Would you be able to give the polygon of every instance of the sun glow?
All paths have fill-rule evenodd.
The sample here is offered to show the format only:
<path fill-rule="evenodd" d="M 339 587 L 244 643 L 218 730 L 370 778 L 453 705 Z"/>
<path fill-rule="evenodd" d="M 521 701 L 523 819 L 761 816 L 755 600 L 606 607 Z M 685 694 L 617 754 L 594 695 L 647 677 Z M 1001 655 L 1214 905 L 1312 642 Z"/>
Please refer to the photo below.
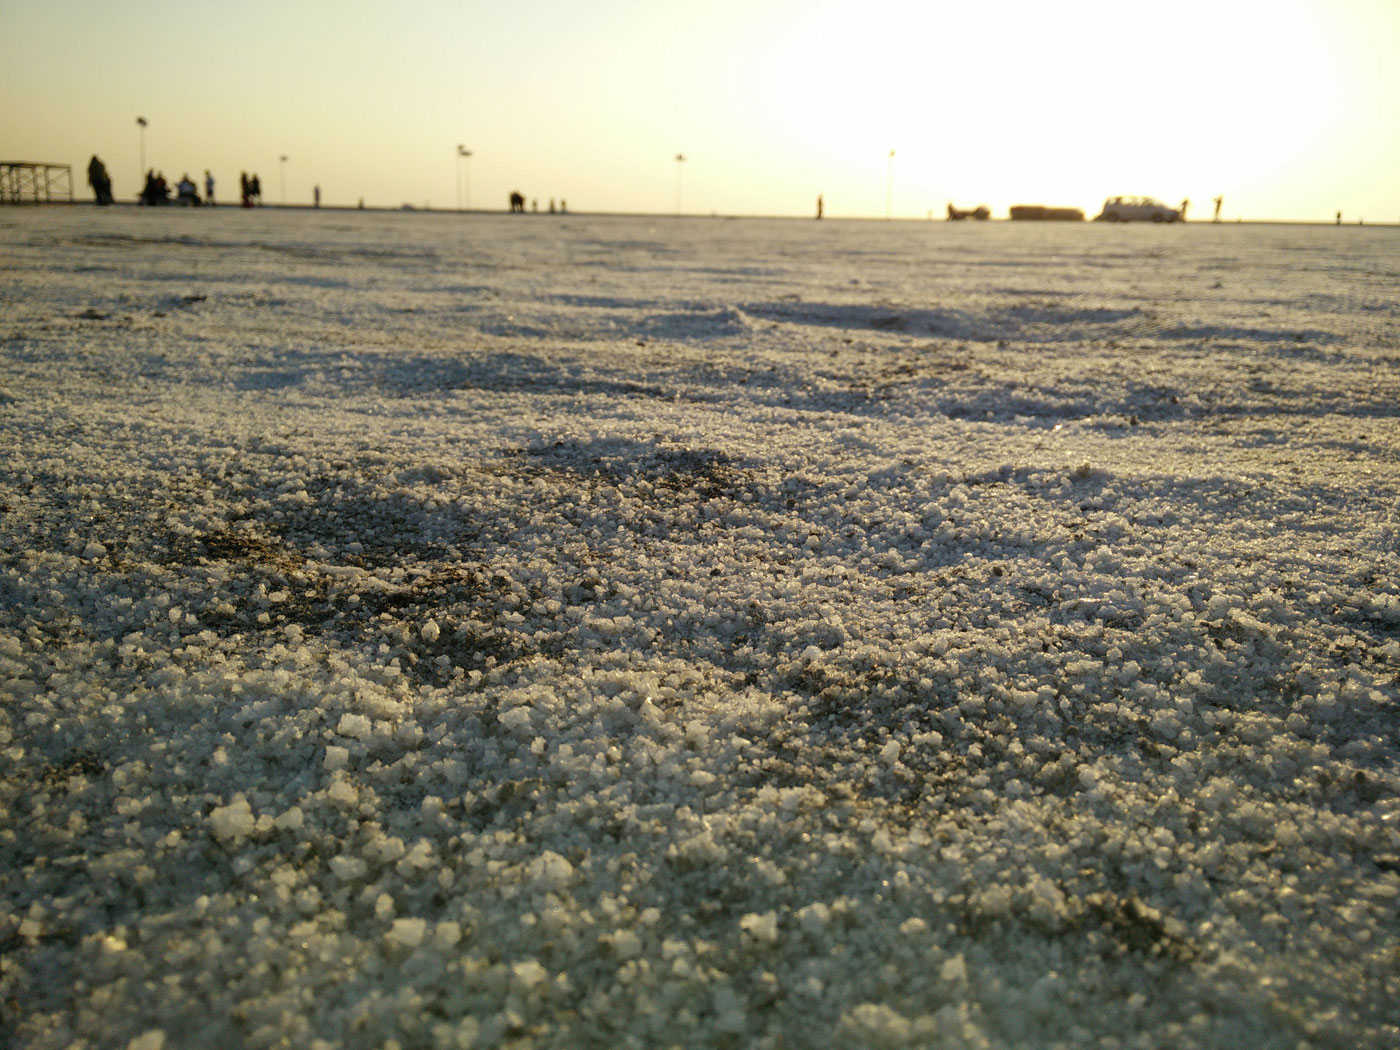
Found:
<path fill-rule="evenodd" d="M 808 13 L 777 40 L 755 75 L 757 112 L 786 147 L 815 170 L 862 172 L 862 211 L 875 212 L 880 185 L 869 172 L 895 148 L 894 183 L 904 211 L 939 206 L 945 199 L 1002 206 L 1024 200 L 1091 206 L 1108 193 L 1206 194 L 1268 183 L 1280 169 L 1296 169 L 1345 126 L 1344 74 L 1333 51 L 1316 43 L 1327 34 L 1311 8 L 1293 3 L 1293 18 L 1255 26 L 1240 12 L 1201 2 L 1178 10 L 1179 22 L 1109 2 L 1082 4 L 1074 12 L 1002 0 L 960 20 L 927 8 L 914 11 L 895 3 L 859 9 L 832 1 Z"/>

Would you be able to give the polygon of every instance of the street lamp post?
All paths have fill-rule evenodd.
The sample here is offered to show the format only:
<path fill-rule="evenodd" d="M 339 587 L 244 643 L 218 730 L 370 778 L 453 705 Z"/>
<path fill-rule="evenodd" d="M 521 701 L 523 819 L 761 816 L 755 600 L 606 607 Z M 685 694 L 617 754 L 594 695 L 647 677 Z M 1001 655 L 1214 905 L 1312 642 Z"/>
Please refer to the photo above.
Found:
<path fill-rule="evenodd" d="M 135 121 L 139 127 L 139 136 L 140 146 L 139 151 L 140 163 L 140 167 L 138 183 L 144 186 L 144 180 L 146 171 L 145 160 L 145 129 L 148 122 L 143 116 L 138 116 Z"/>
<path fill-rule="evenodd" d="M 458 210 L 462 211 L 464 206 L 463 185 L 463 163 L 472 156 L 472 151 L 466 149 L 463 145 L 458 144 L 456 155 L 458 159 L 457 167 L 458 183 Z M 466 175 L 465 207 L 469 210 L 470 205 L 469 169 Z"/>
<path fill-rule="evenodd" d="M 281 205 L 286 206 L 285 185 L 285 164 L 289 159 L 288 155 L 280 155 L 279 160 L 280 189 L 281 191 Z"/>
<path fill-rule="evenodd" d="M 895 150 L 891 149 L 888 154 L 887 159 L 886 213 L 887 222 L 892 216 L 892 164 L 895 154 Z"/>
<path fill-rule="evenodd" d="M 682 166 L 687 159 L 682 152 L 675 155 L 676 169 L 676 199 L 675 212 L 678 217 L 681 213 Z"/>

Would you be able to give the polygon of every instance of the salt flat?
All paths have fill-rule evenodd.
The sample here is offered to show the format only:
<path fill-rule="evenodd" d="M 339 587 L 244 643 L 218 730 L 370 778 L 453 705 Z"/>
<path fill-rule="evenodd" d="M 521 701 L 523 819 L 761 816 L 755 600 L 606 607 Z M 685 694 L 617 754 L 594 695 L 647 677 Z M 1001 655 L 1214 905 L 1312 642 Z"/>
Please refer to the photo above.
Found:
<path fill-rule="evenodd" d="M 1024 225 L 51 208 L 0 211 L 0 1042 L 16 1047 L 1375 1047 L 1400 1044 L 1400 683 L 1400 231 L 1333 227 Z"/>

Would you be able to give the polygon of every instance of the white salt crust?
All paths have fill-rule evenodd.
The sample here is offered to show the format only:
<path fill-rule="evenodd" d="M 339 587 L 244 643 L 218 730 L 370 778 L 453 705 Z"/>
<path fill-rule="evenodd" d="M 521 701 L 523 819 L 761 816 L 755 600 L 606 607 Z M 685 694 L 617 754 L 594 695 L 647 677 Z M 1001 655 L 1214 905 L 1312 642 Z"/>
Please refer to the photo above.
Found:
<path fill-rule="evenodd" d="M 14 1048 L 1281 1047 L 1400 1046 L 1400 843 L 1396 719 L 1399 653 L 1400 241 L 1392 229 L 831 223 L 72 208 L 0 212 L 0 697 L 0 1031 Z"/>

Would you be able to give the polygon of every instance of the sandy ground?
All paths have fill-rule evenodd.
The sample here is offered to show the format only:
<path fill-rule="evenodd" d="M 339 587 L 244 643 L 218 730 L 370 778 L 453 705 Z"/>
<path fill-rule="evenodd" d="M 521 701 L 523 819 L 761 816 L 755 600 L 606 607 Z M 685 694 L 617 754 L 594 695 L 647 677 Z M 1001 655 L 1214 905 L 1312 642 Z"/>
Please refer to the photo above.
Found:
<path fill-rule="evenodd" d="M 18 1047 L 871 1047 L 1376 1047 L 1400 1045 L 1400 772 L 1396 766 L 1400 652 L 1400 231 L 1346 228 L 858 223 L 57 208 L 0 210 L 0 1043 Z"/>

